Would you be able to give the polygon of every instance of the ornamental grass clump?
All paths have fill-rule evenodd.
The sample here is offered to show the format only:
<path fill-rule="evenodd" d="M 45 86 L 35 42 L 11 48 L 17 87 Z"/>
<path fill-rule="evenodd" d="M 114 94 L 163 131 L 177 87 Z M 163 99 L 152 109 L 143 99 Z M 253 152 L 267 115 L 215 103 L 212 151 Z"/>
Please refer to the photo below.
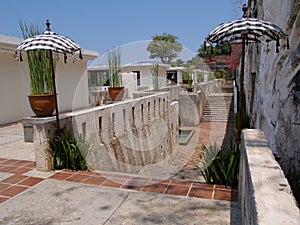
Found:
<path fill-rule="evenodd" d="M 50 50 L 42 49 L 38 49 L 34 50 L 27 50 L 27 59 L 29 68 L 30 80 L 31 94 L 53 94 L 54 91 L 53 86 L 52 75 L 51 71 Z M 24 23 L 25 22 L 20 21 L 19 24 L 22 34 L 23 38 L 25 39 L 41 34 L 42 30 L 40 26 L 35 25 L 31 23 L 29 25 Z M 55 61 L 53 65 L 55 69 Z"/>
<path fill-rule="evenodd" d="M 108 66 L 109 70 L 110 86 L 113 87 L 119 87 L 122 85 L 121 82 L 121 78 L 120 74 L 121 70 L 121 49 L 117 47 L 114 48 L 107 52 Z"/>

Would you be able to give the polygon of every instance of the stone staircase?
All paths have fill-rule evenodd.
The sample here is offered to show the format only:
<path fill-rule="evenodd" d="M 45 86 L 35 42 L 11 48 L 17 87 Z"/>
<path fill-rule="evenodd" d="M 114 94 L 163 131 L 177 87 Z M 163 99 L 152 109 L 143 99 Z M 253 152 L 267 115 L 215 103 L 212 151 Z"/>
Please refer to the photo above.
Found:
<path fill-rule="evenodd" d="M 222 92 L 220 93 L 210 93 L 207 98 L 207 100 L 204 111 L 203 116 L 201 121 L 204 122 L 233 122 L 234 120 L 233 98 L 233 87 L 231 83 L 226 82 L 223 86 L 222 88 L 221 86 Z"/>

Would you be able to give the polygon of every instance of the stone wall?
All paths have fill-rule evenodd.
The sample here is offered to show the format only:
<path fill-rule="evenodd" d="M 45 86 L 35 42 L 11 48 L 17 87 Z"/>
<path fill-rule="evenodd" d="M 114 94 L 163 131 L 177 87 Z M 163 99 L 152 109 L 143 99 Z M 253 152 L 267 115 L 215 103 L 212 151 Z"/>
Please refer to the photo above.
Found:
<path fill-rule="evenodd" d="M 166 165 L 173 160 L 173 156 L 177 153 L 179 143 L 178 138 L 178 102 L 168 102 L 168 93 L 162 92 L 136 99 L 121 101 L 116 103 L 92 108 L 61 115 L 61 126 L 73 131 L 75 135 L 83 134 L 92 142 L 92 148 L 88 156 L 87 162 L 89 169 L 96 170 L 103 170 L 133 173 L 137 173 L 153 165 Z M 34 142 L 36 157 L 37 169 L 47 171 L 51 170 L 51 157 L 49 143 L 48 139 L 51 139 L 55 128 L 55 118 L 48 118 L 50 119 L 33 122 L 34 134 L 33 138 Z"/>
<path fill-rule="evenodd" d="M 296 202 L 293 196 L 288 182 L 285 177 L 283 172 L 274 157 L 266 139 L 262 131 L 255 129 L 244 129 L 242 133 L 241 150 L 239 181 L 239 196 L 241 205 L 242 219 L 244 225 L 260 225 L 270 224 L 277 225 L 287 224 L 294 225 L 299 224 L 300 218 L 299 208 L 297 208 Z"/>
<path fill-rule="evenodd" d="M 250 12 L 252 16 L 269 21 L 278 25 L 288 35 L 291 49 L 287 49 L 287 44 L 286 40 L 281 40 L 280 52 L 276 54 L 276 43 L 271 41 L 268 45 L 264 43 L 258 45 L 254 44 L 249 44 L 246 48 L 246 65 L 244 86 L 246 95 L 246 100 L 247 110 L 251 118 L 251 123 L 252 127 L 261 129 L 267 137 L 272 150 L 278 157 L 282 167 L 287 174 L 300 170 L 300 105 L 295 102 L 295 80 L 298 75 L 300 79 L 299 73 L 300 69 L 300 3 L 298 0 L 280 0 L 276 1 L 270 0 L 257 0 L 253 1 L 249 1 L 249 6 L 253 6 Z"/>

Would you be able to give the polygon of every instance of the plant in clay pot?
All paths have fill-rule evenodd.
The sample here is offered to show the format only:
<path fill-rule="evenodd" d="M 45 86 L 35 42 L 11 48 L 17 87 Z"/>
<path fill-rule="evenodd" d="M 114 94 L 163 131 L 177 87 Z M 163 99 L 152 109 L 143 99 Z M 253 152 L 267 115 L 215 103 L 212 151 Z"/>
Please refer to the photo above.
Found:
<path fill-rule="evenodd" d="M 47 116 L 52 115 L 55 109 L 55 97 L 53 93 L 53 83 L 52 79 L 51 72 L 50 50 L 36 49 L 38 50 L 27 50 L 27 60 L 29 69 L 29 73 L 31 93 L 32 94 L 28 95 L 30 105 L 34 113 L 38 116 Z M 40 27 L 33 24 L 32 23 L 28 25 L 20 21 L 19 25 L 24 39 L 26 39 L 42 33 Z"/>
<path fill-rule="evenodd" d="M 121 52 L 120 48 L 116 47 L 107 52 L 107 56 L 108 60 L 109 78 L 110 86 L 108 89 L 110 98 L 114 101 L 117 100 L 122 100 L 124 93 L 124 88 L 122 85 L 120 72 L 121 70 Z"/>

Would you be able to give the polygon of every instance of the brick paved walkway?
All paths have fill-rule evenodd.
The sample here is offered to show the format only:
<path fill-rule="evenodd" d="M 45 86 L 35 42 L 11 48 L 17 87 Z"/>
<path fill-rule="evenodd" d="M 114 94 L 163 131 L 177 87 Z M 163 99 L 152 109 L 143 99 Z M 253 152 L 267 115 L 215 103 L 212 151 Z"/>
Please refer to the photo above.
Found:
<path fill-rule="evenodd" d="M 116 188 L 127 189 L 137 191 L 152 192 L 173 195 L 220 200 L 231 201 L 237 201 L 238 193 L 236 189 L 222 185 L 214 185 L 196 182 L 168 179 L 162 179 L 147 177 L 134 176 L 134 175 L 109 172 L 76 171 L 66 170 L 56 171 L 46 178 L 34 177 L 29 175 L 31 171 L 35 169 L 35 163 L 30 161 L 20 160 L 15 160 L 4 158 L 0 158 L 0 173 L 7 174 L 6 178 L 0 180 L 0 203 L 4 202 L 9 199 L 34 186 L 45 179 L 49 179 L 62 180 L 72 182 L 77 182 L 86 184 L 104 186 Z"/>

